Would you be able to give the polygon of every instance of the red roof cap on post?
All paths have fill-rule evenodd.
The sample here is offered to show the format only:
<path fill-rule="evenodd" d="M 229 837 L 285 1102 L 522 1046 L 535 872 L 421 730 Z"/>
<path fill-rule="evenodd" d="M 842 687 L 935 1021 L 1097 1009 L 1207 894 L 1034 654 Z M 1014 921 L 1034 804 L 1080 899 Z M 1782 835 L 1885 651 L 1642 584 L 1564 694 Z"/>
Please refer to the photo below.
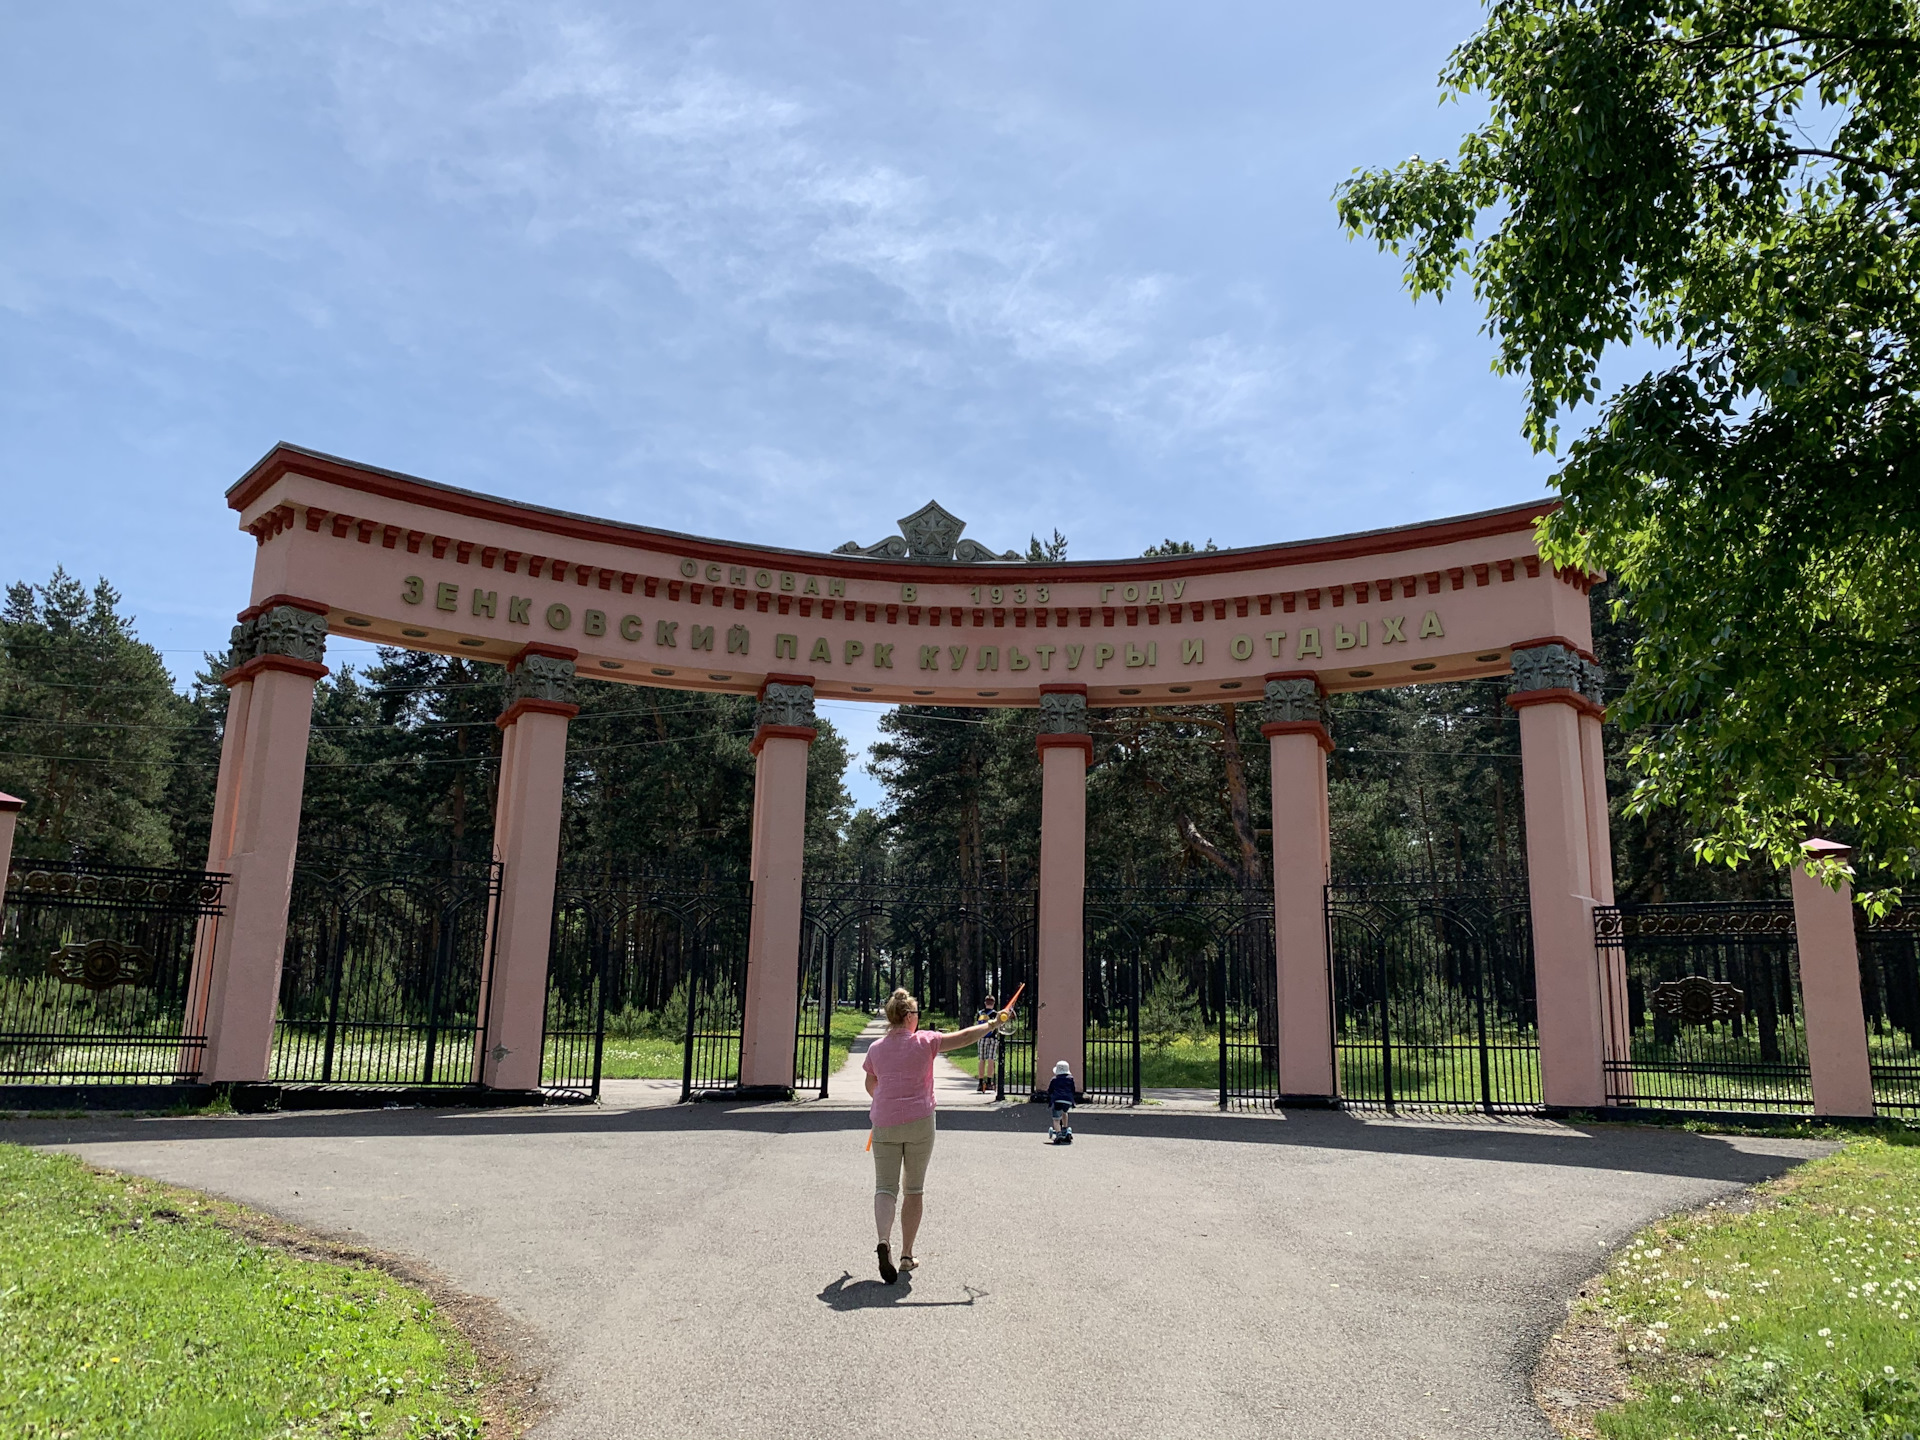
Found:
<path fill-rule="evenodd" d="M 1853 852 L 1852 847 L 1841 843 L 1819 838 L 1804 841 L 1801 848 L 1812 860 L 1833 860 L 1844 862 L 1850 858 Z"/>

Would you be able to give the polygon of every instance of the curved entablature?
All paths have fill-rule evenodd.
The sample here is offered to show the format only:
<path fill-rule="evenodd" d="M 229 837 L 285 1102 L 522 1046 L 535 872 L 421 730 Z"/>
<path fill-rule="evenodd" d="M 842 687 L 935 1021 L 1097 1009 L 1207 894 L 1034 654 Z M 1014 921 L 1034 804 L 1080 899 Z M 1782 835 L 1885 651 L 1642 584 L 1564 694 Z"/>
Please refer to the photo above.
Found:
<path fill-rule="evenodd" d="M 1592 658 L 1586 595 L 1595 577 L 1546 567 L 1535 548 L 1534 524 L 1552 501 L 1321 540 L 1129 560 L 1050 562 L 918 558 L 843 552 L 825 554 L 717 541 L 513 502 L 280 445 L 227 492 L 258 546 L 252 604 L 287 598 L 324 611 L 329 631 L 402 647 L 508 663 L 532 644 L 576 652 L 581 674 L 663 687 L 755 693 L 769 673 L 811 675 L 821 697 L 970 706 L 1038 706 L 1042 685 L 1084 685 L 1094 706 L 1197 703 L 1261 697 L 1269 675 L 1313 676 L 1329 692 L 1506 674 L 1515 647 L 1552 639 Z M 942 510 L 957 555 L 959 522 Z"/>

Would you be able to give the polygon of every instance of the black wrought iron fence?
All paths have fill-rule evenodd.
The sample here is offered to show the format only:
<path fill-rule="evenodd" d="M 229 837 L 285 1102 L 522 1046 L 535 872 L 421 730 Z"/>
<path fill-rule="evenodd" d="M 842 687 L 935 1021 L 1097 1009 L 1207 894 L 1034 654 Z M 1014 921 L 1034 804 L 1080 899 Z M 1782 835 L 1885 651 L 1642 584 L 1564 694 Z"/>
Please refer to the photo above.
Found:
<path fill-rule="evenodd" d="M 1876 919 L 1860 915 L 1857 930 L 1863 1006 L 1867 1028 L 1869 1056 L 1876 1107 L 1886 1111 L 1920 1112 L 1920 908 L 1901 906 Z"/>
<path fill-rule="evenodd" d="M 1345 1104 L 1524 1112 L 1542 1103 L 1529 898 L 1523 881 L 1417 878 L 1334 883 L 1326 889 L 1326 919 L 1333 984 L 1333 1020 L 1338 1081 Z"/>
<path fill-rule="evenodd" d="M 957 1055 L 959 1063 L 975 1065 L 998 1095 L 1026 1096 L 1033 1090 L 1032 1017 L 1035 1009 L 1036 893 L 1031 881 L 1004 877 L 971 886 L 920 872 L 872 871 L 808 876 L 805 888 L 795 1056 L 795 1089 L 826 1096 L 834 1069 L 876 1002 L 896 985 L 912 989 L 928 1007 L 949 1009 L 965 1023 L 986 994 L 1003 1001 L 1025 986 L 1013 1023 L 986 1052 Z"/>
<path fill-rule="evenodd" d="M 486 973 L 501 867 L 489 860 L 367 855 L 303 850 L 295 869 L 269 1078 L 277 1082 L 371 1086 L 451 1086 L 479 1084 L 484 1035 Z"/>
<path fill-rule="evenodd" d="M 1796 1112 L 1813 1108 L 1800 990 L 1794 914 L 1790 900 L 1623 905 L 1597 908 L 1595 921 L 1610 1040 L 1606 1069 L 1610 1104 L 1646 1108 Z"/>
<path fill-rule="evenodd" d="M 744 876 L 699 867 L 656 866 L 611 874 L 565 873 L 557 885 L 541 1082 L 551 1090 L 598 1096 L 602 1079 L 678 1080 L 682 1099 L 738 1086 L 751 896 Z"/>
<path fill-rule="evenodd" d="M 203 987 L 224 902 L 225 875 L 191 870 L 21 859 L 9 871 L 0 922 L 0 1078 L 15 1083 L 179 1082 L 197 1079 L 205 1046 Z"/>
<path fill-rule="evenodd" d="M 1087 886 L 1084 927 L 1085 1072 L 1080 1088 L 1091 1101 L 1140 1104 L 1149 1090 L 1210 1092 L 1220 1107 L 1271 1107 L 1278 1099 L 1278 1027 L 1272 893 L 1205 881 L 1152 885 L 1094 883 Z"/>

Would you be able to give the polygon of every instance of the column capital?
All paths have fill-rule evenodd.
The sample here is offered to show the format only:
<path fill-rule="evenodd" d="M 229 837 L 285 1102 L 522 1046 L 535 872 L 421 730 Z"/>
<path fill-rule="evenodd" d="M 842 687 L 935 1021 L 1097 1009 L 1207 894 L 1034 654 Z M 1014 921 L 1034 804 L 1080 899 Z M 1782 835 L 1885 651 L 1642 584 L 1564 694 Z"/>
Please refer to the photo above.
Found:
<path fill-rule="evenodd" d="M 330 673 L 324 662 L 327 629 L 324 606 L 316 609 L 318 603 L 285 596 L 274 596 L 241 612 L 231 632 L 223 682 L 230 687 L 252 679 L 264 670 L 283 670 L 316 681 Z"/>
<path fill-rule="evenodd" d="M 1288 734 L 1309 734 L 1316 738 L 1322 749 L 1330 752 L 1333 748 L 1325 687 L 1317 675 L 1310 672 L 1277 672 L 1266 675 L 1262 735 L 1270 739 Z"/>
<path fill-rule="evenodd" d="M 529 644 L 509 664 L 505 709 L 495 722 L 503 731 L 526 714 L 553 714 L 569 720 L 579 713 L 575 659 L 577 652 L 558 647 Z"/>
<path fill-rule="evenodd" d="M 1507 704 L 1516 710 L 1539 704 L 1556 703 L 1569 705 L 1581 713 L 1604 719 L 1603 692 L 1604 671 L 1595 661 L 1565 638 L 1555 636 L 1520 642 L 1512 648 L 1512 679 Z"/>
<path fill-rule="evenodd" d="M 1041 685 L 1040 690 L 1039 723 L 1035 749 L 1043 756 L 1048 749 L 1067 748 L 1080 750 L 1090 765 L 1093 750 L 1088 717 L 1087 688 L 1084 684 L 1061 683 Z"/>
<path fill-rule="evenodd" d="M 817 726 L 814 708 L 814 677 L 808 676 L 769 673 L 760 688 L 755 732 L 749 751 L 757 757 L 769 739 L 790 738 L 802 740 L 810 745 L 817 736 Z"/>
<path fill-rule="evenodd" d="M 0 793 L 0 812 L 17 812 L 24 808 L 25 800 L 6 793 Z"/>

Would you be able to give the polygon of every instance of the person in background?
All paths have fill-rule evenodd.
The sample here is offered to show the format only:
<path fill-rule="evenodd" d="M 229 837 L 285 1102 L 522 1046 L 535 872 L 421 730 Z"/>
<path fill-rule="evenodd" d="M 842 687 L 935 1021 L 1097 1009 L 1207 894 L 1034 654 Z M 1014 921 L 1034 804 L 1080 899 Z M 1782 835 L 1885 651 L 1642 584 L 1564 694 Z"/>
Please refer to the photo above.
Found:
<path fill-rule="evenodd" d="M 1056 1062 L 1048 1090 L 1048 1098 L 1051 1109 L 1050 1139 L 1054 1144 L 1070 1144 L 1073 1137 L 1069 1116 L 1077 1101 L 1076 1087 L 1069 1062 L 1063 1059 Z"/>
<path fill-rule="evenodd" d="M 996 1091 L 996 1071 L 1000 1037 L 997 1030 L 982 1035 L 977 1043 L 978 1065 L 978 1091 L 984 1093 Z M 976 1017 L 976 1025 L 992 1023 L 1000 1017 L 994 996 L 987 995 Z"/>

